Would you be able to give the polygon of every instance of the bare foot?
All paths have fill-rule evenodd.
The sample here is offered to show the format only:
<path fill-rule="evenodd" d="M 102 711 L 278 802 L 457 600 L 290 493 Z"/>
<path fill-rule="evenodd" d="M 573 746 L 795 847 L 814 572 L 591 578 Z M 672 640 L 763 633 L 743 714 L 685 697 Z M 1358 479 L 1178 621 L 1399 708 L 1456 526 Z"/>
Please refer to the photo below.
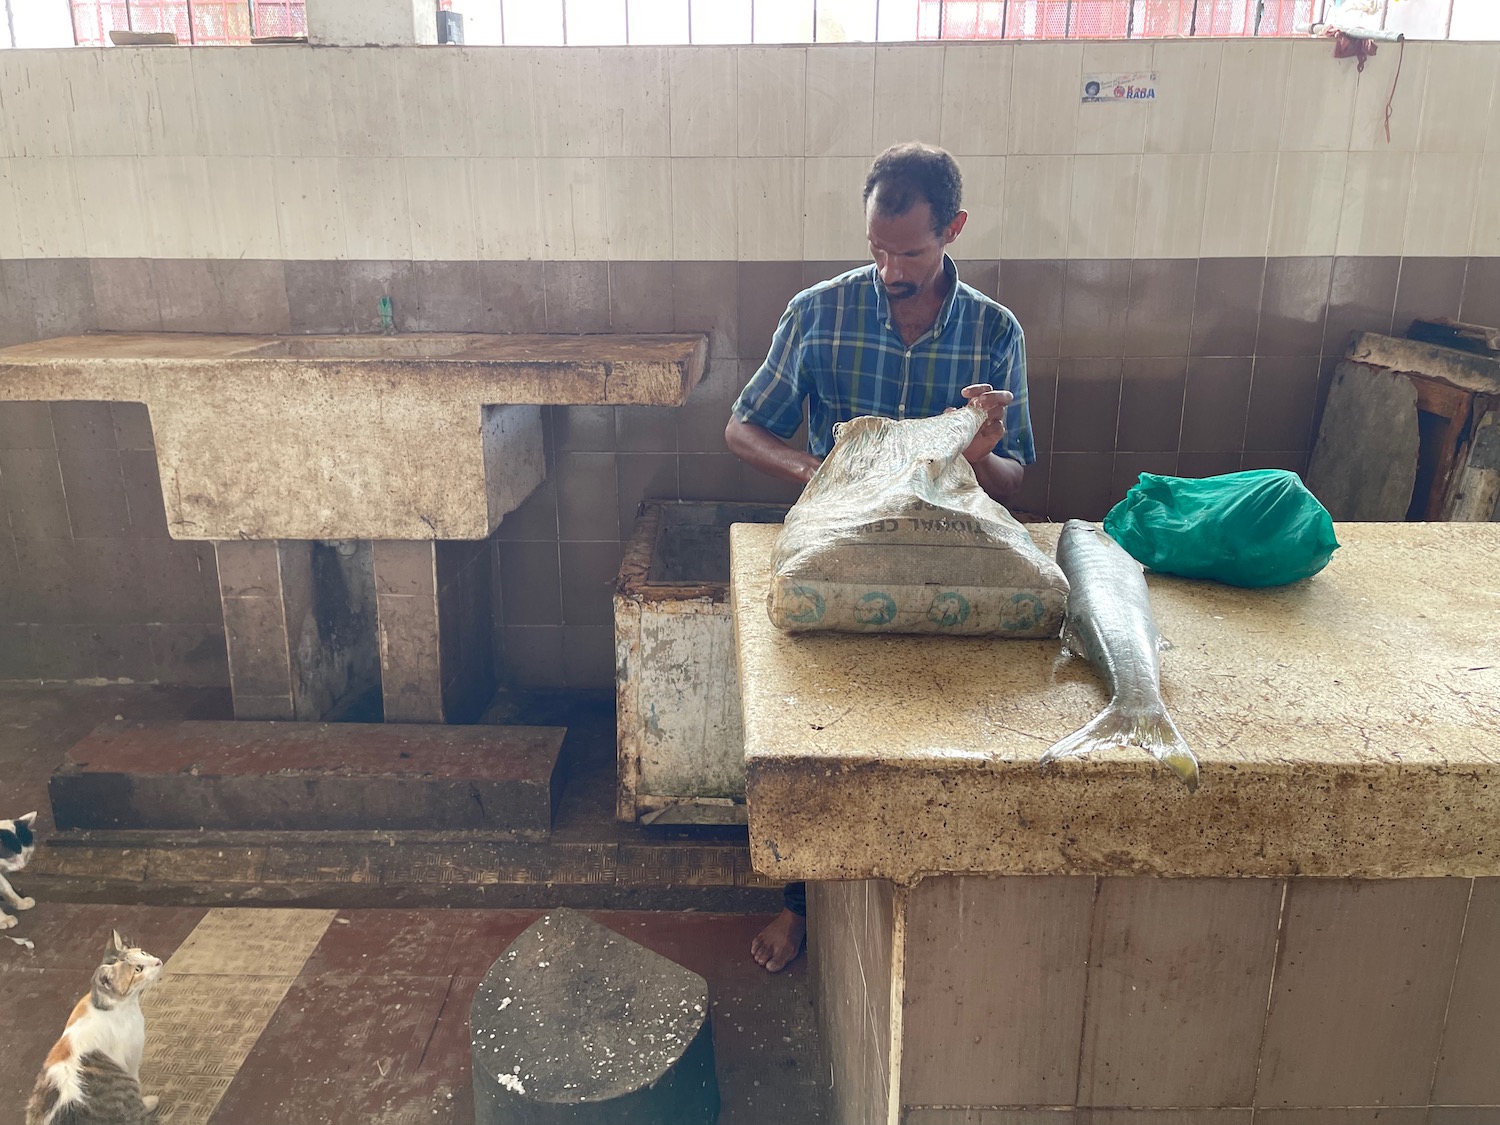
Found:
<path fill-rule="evenodd" d="M 806 933 L 806 919 L 785 908 L 776 919 L 763 929 L 752 942 L 751 953 L 756 962 L 772 973 L 779 972 L 798 957 L 803 947 Z"/>

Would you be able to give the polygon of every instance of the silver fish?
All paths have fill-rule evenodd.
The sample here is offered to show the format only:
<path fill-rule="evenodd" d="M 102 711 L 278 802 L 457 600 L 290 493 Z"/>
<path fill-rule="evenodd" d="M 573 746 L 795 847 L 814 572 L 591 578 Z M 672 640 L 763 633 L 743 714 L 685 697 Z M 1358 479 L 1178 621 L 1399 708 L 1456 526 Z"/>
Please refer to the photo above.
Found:
<path fill-rule="evenodd" d="M 1098 716 L 1077 731 L 1051 746 L 1041 758 L 1043 764 L 1062 758 L 1082 756 L 1095 749 L 1133 745 L 1145 749 L 1194 791 L 1199 781 L 1199 764 L 1168 713 L 1160 694 L 1159 652 L 1168 646 L 1157 630 L 1141 565 L 1100 528 L 1083 520 L 1068 520 L 1061 534 L 1055 557 L 1070 583 L 1063 634 L 1064 651 L 1082 655 L 1103 675 L 1112 696 L 1109 704 Z"/>

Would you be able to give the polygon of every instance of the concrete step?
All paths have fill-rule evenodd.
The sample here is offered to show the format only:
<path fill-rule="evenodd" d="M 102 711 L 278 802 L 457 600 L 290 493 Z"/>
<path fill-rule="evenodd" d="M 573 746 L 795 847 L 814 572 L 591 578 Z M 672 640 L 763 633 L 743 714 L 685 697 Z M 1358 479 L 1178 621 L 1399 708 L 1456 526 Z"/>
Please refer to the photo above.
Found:
<path fill-rule="evenodd" d="M 119 721 L 102 724 L 73 747 L 48 783 L 54 819 L 58 829 L 365 830 L 481 830 L 523 840 L 546 840 L 560 788 L 555 769 L 566 731 L 560 727 L 268 722 Z"/>

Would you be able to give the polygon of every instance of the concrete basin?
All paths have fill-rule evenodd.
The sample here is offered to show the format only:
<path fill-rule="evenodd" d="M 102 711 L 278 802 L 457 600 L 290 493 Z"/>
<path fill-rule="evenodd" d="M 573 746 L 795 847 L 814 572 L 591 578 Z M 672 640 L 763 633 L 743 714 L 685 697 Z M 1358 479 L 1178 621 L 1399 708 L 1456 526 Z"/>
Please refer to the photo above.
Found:
<path fill-rule="evenodd" d="M 554 404 L 681 404 L 703 373 L 706 344 L 704 336 L 538 336 L 442 333 L 383 336 L 240 336 L 167 333 L 107 333 L 52 339 L 0 349 L 0 400 L 142 401 L 150 411 L 170 532 L 174 538 L 205 540 L 268 539 L 476 540 L 485 538 L 544 478 L 540 406 Z"/>

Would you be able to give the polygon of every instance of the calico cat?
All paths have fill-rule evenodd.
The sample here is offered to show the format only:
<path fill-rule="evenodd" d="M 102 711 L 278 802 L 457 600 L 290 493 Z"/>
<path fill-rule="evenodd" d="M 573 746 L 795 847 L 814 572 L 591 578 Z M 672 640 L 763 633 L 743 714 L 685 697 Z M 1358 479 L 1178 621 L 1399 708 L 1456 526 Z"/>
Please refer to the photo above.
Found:
<path fill-rule="evenodd" d="M 32 898 L 22 898 L 5 878 L 5 874 L 24 868 L 34 852 L 35 842 L 32 825 L 37 815 L 34 811 L 14 820 L 0 820 L 0 903 L 7 903 L 18 911 L 30 910 L 35 904 Z M 18 919 L 0 908 L 0 931 L 17 925 Z"/>
<path fill-rule="evenodd" d="M 163 961 L 127 943 L 114 931 L 103 961 L 95 971 L 90 994 L 77 1002 L 65 1030 L 47 1057 L 27 1107 L 26 1125 L 149 1125 L 159 1099 L 140 1095 L 139 1073 L 145 1038 L 144 1018 L 140 1005 L 141 994 L 160 977 Z"/>

